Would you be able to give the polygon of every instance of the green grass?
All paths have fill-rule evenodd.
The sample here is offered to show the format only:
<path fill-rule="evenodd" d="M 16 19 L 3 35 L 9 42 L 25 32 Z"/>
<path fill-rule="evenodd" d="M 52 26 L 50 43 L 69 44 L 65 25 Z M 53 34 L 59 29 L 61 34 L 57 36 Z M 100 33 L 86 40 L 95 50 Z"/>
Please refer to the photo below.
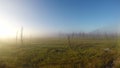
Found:
<path fill-rule="evenodd" d="M 71 39 L 71 42 L 72 48 L 69 48 L 69 45 L 67 39 L 63 38 L 55 38 L 51 39 L 47 39 L 41 40 L 43 39 L 32 40 L 32 42 L 29 42 L 25 43 L 24 41 L 24 45 L 6 44 L 1 44 L 0 49 L 0 68 L 97 68 L 114 67 L 118 68 L 120 67 L 120 63 L 118 60 L 120 55 L 118 51 L 118 44 L 116 40 L 108 39 L 107 40 L 105 39 L 100 40 L 92 39 Z M 110 49 L 107 51 L 104 50 L 108 48 Z"/>

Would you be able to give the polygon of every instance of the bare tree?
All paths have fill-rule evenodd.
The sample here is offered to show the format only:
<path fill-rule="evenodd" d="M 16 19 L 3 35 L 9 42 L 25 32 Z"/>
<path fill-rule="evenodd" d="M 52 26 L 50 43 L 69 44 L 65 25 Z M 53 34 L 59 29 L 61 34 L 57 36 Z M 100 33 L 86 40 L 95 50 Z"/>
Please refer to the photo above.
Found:
<path fill-rule="evenodd" d="M 29 40 L 30 46 L 32 42 L 30 41 L 32 41 L 31 37 L 32 39 L 32 35 L 30 34 Z"/>
<path fill-rule="evenodd" d="M 23 27 L 21 27 L 21 45 L 23 45 Z"/>
<path fill-rule="evenodd" d="M 18 36 L 18 31 L 17 29 L 16 36 L 16 44 L 17 46 Z"/>
<path fill-rule="evenodd" d="M 72 49 L 71 40 L 70 34 L 69 36 L 68 34 L 67 41 L 68 39 L 68 44 L 70 48 L 71 49 Z"/>

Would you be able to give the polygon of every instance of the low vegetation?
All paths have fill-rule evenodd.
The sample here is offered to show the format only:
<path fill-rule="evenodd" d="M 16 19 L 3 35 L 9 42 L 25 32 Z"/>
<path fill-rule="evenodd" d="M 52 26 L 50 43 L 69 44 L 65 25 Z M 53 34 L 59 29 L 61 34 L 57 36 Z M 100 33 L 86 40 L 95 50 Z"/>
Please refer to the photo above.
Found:
<path fill-rule="evenodd" d="M 9 44 L 11 45 L 5 44 L 1 44 L 0 49 L 0 68 L 111 68 L 115 67 L 116 68 L 120 68 L 120 60 L 119 43 L 116 38 L 82 38 L 69 36 L 67 37 L 47 38 L 43 39 L 32 39 L 31 42 L 24 42 L 24 45 L 19 44 L 21 43 L 13 44 Z"/>

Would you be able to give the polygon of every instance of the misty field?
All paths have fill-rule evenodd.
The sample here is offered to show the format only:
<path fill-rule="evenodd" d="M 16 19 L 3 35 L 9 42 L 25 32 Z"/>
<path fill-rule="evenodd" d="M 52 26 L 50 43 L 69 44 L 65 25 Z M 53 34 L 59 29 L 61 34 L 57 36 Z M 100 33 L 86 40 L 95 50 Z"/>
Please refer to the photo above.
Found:
<path fill-rule="evenodd" d="M 104 38 L 100 39 L 96 38 L 82 38 L 74 37 L 76 38 L 71 37 L 67 36 L 69 37 L 53 38 L 46 38 L 40 39 L 38 38 L 34 39 L 30 39 L 24 40 L 24 44 L 23 42 L 22 46 L 20 42 L 14 43 L 5 43 L 1 42 L 0 47 L 0 68 L 114 68 L 120 68 L 120 57 L 119 48 L 120 48 L 118 44 L 119 44 L 119 40 L 118 42 L 117 39 L 113 38 Z"/>

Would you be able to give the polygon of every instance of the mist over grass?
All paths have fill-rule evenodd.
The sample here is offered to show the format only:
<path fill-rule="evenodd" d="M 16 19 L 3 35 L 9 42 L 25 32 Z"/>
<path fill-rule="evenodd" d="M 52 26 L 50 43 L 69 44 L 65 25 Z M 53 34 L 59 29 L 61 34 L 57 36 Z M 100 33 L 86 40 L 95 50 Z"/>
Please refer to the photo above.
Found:
<path fill-rule="evenodd" d="M 52 36 L 42 37 L 27 37 L 29 38 L 23 37 L 23 43 L 22 45 L 21 40 L 19 37 L 17 40 L 13 39 L 14 40 L 8 40 L 0 41 L 0 67 L 3 68 L 41 68 L 49 68 L 47 67 L 56 68 L 104 68 L 109 67 L 109 68 L 113 67 L 118 68 L 120 67 L 119 58 L 120 53 L 119 50 L 120 46 L 119 48 L 118 35 L 116 34 L 109 34 L 103 33 L 105 34 L 87 33 L 82 32 L 80 33 L 64 33 Z"/>

